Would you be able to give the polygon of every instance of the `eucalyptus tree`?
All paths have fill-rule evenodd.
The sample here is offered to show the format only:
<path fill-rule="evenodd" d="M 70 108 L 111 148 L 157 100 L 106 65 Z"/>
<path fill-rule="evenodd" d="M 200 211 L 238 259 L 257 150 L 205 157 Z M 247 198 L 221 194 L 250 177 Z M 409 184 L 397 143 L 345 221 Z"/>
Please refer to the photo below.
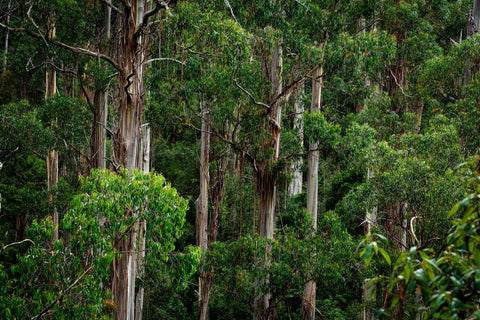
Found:
<path fill-rule="evenodd" d="M 72 20 L 70 14 L 74 12 L 79 12 L 81 7 L 79 3 L 64 3 L 60 1 L 46 3 L 39 1 L 16 1 L 12 3 L 10 19 L 8 25 L 6 20 L 2 19 L 0 26 L 9 32 L 23 33 L 33 38 L 39 39 L 45 42 L 47 46 L 65 49 L 75 53 L 106 61 L 118 72 L 118 85 L 119 103 L 117 108 L 118 112 L 118 122 L 113 130 L 112 142 L 114 151 L 112 165 L 117 169 L 122 166 L 128 169 L 140 168 L 141 163 L 140 159 L 141 149 L 141 128 L 144 110 L 143 99 L 143 78 L 146 60 L 147 38 L 149 30 L 149 23 L 157 13 L 168 8 L 169 2 L 137 0 L 129 1 L 125 0 L 117 3 L 105 1 L 103 5 L 111 8 L 114 12 L 116 24 L 113 41 L 115 45 L 114 54 L 110 55 L 93 50 L 88 47 L 88 41 L 80 41 L 74 36 L 76 28 L 62 29 L 68 25 L 68 19 Z M 134 315 L 134 293 L 136 273 L 135 259 L 136 251 L 136 228 L 131 228 L 126 236 L 121 238 L 116 242 L 117 250 L 122 253 L 121 258 L 114 260 L 113 286 L 114 300 L 118 307 L 114 317 L 118 319 L 132 319 Z M 47 35 L 53 30 L 49 28 L 52 22 L 50 17 L 54 17 L 57 35 L 61 33 L 62 37 L 54 38 Z"/>

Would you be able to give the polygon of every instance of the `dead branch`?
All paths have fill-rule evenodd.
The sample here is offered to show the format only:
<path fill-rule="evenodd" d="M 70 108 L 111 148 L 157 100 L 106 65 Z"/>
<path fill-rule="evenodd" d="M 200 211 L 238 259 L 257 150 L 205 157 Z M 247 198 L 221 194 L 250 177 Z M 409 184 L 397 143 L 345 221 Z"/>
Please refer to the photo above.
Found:
<path fill-rule="evenodd" d="M 144 64 L 153 63 L 151 62 L 160 61 L 172 61 L 178 63 L 182 65 L 186 65 L 186 62 L 183 62 L 179 60 L 172 58 L 154 58 L 149 60 L 148 60 L 143 63 Z"/>
<path fill-rule="evenodd" d="M 272 109 L 270 108 L 272 107 L 266 104 L 261 102 L 257 102 L 251 93 L 249 92 L 241 86 L 238 83 L 236 79 L 233 79 L 236 86 L 240 89 L 246 94 L 248 95 L 251 100 L 254 104 L 265 108 L 268 110 Z"/>
<path fill-rule="evenodd" d="M 30 242 L 32 245 L 36 245 L 35 244 L 32 240 L 28 239 L 24 239 L 24 240 L 12 243 L 9 244 L 2 247 L 0 251 L 1 254 L 5 249 L 7 249 L 9 247 L 22 244 L 26 242 Z"/>

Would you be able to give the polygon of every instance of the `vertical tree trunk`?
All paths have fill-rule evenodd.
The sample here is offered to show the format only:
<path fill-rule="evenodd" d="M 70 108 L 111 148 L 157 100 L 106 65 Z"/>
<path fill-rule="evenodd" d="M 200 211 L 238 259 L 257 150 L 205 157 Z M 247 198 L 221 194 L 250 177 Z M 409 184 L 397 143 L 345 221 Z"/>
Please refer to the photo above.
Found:
<path fill-rule="evenodd" d="M 473 17 L 474 27 L 472 31 L 474 33 L 478 32 L 480 25 L 480 0 L 474 0 L 473 11 Z"/>
<path fill-rule="evenodd" d="M 275 223 L 275 214 L 277 195 L 277 172 L 274 167 L 279 155 L 281 127 L 282 105 L 278 98 L 282 91 L 282 73 L 283 65 L 281 40 L 277 40 L 271 56 L 270 81 L 272 85 L 270 99 L 270 108 L 267 115 L 268 119 L 268 125 L 270 136 L 269 140 L 264 143 L 264 150 L 273 150 L 272 156 L 263 163 L 258 165 L 255 174 L 256 189 L 259 197 L 259 207 L 257 231 L 261 237 L 268 239 L 273 239 Z M 268 319 L 271 312 L 269 302 L 270 298 L 270 294 L 258 294 L 254 301 L 254 307 L 255 311 L 254 320 L 257 314 L 261 315 L 264 319 Z M 267 244 L 265 255 L 266 255 L 265 264 L 270 264 L 269 256 L 271 249 Z M 257 278 L 255 287 L 257 292 L 259 285 L 259 279 Z"/>
<path fill-rule="evenodd" d="M 57 185 L 58 181 L 58 152 L 54 150 L 50 150 L 47 155 L 47 183 L 48 191 L 51 192 L 53 188 Z M 52 233 L 52 238 L 53 242 L 58 241 L 58 230 L 59 222 L 58 211 L 54 207 L 53 218 L 54 229 Z M 49 197 L 49 201 L 53 203 L 53 196 L 50 192 Z"/>
<path fill-rule="evenodd" d="M 297 132 L 301 147 L 303 148 L 304 130 L 303 116 L 304 108 L 303 100 L 304 96 L 304 84 L 299 88 L 299 91 L 295 97 L 294 106 L 295 117 L 294 120 L 294 128 Z M 302 192 L 303 179 L 302 172 L 302 158 L 298 158 L 292 163 L 291 168 L 293 175 L 292 180 L 289 185 L 288 192 L 289 195 L 292 196 L 296 195 Z"/>
<path fill-rule="evenodd" d="M 208 247 L 208 200 L 209 178 L 209 160 L 210 138 L 211 134 L 210 129 L 209 108 L 204 101 L 202 111 L 201 143 L 200 162 L 200 191 L 198 199 L 196 201 L 197 223 L 197 243 L 200 247 L 201 251 L 201 260 L 204 261 L 206 252 Z M 211 278 L 208 271 L 202 269 L 200 270 L 199 287 L 199 310 L 200 320 L 204 320 L 208 319 L 208 304 Z"/>
<path fill-rule="evenodd" d="M 9 43 L 9 32 L 7 29 L 5 37 L 4 56 L 3 67 L 3 71 L 6 71 L 7 65 L 7 58 Z M 7 8 L 8 11 L 6 21 L 6 25 L 9 25 L 10 18 L 10 14 L 11 4 L 12 0 L 9 0 Z"/>
<path fill-rule="evenodd" d="M 376 300 L 376 287 L 375 283 L 369 281 L 369 279 L 366 279 L 363 285 L 363 294 L 365 305 L 363 312 L 362 319 L 365 320 L 376 320 L 376 314 L 372 306 Z M 377 226 L 377 207 L 375 207 L 371 210 L 367 210 L 365 216 L 365 234 L 370 236 L 372 226 Z M 372 179 L 374 176 L 373 170 L 368 168 L 367 173 L 367 179 Z"/>
<path fill-rule="evenodd" d="M 143 66 L 146 49 L 146 37 L 138 30 L 143 24 L 144 14 L 148 8 L 146 0 L 135 0 L 129 3 L 125 2 L 122 8 L 122 14 L 116 16 L 119 28 L 115 45 L 117 62 L 120 66 L 119 88 L 120 94 L 119 117 L 118 127 L 115 131 L 113 142 L 114 148 L 114 159 L 119 165 L 129 169 L 140 169 L 141 163 L 141 127 L 144 108 L 142 99 L 143 89 Z M 113 271 L 112 290 L 117 309 L 114 315 L 116 320 L 130 320 L 135 318 L 135 281 L 137 273 L 137 240 L 143 232 L 137 223 L 124 235 L 118 234 L 116 238 L 116 250 L 122 253 L 121 258 L 115 258 L 113 265 Z M 134 214 L 127 210 L 124 214 L 129 215 Z"/>
<path fill-rule="evenodd" d="M 51 192 L 53 188 L 57 185 L 58 181 L 58 153 L 54 148 L 48 152 L 47 157 L 47 183 L 48 191 Z M 55 95 L 57 90 L 56 85 L 56 71 L 53 67 L 46 70 L 46 87 L 45 100 Z M 52 233 L 52 238 L 53 242 L 58 241 L 58 230 L 59 222 L 58 211 L 54 207 L 53 218 L 54 229 Z M 52 39 L 56 37 L 56 32 L 54 23 L 51 23 L 50 28 L 48 31 L 48 37 Z M 53 196 L 50 192 L 49 197 L 49 201 L 53 203 Z"/>
<path fill-rule="evenodd" d="M 317 142 L 309 144 L 308 161 L 309 159 L 307 177 L 307 210 L 311 215 L 313 222 L 313 227 L 316 231 L 317 223 L 318 193 L 318 177 L 319 155 L 319 143 Z M 316 285 L 313 280 L 309 280 L 306 285 L 304 291 L 302 314 L 302 319 L 309 320 L 315 319 L 315 309 Z M 323 85 L 323 68 L 320 67 L 316 69 L 312 83 L 312 91 L 311 112 L 319 112 L 321 107 L 321 101 Z"/>
<path fill-rule="evenodd" d="M 94 111 L 93 128 L 91 148 L 91 167 L 101 169 L 106 169 L 106 132 L 108 112 L 108 98 L 107 87 L 97 88 L 94 94 Z M 108 43 L 110 36 L 111 14 L 111 8 L 108 6 L 104 6 L 104 17 L 98 19 L 96 23 L 96 38 L 101 39 Z M 98 45 L 98 50 L 105 53 L 109 51 L 108 44 L 106 46 Z M 101 1 L 97 0 L 97 6 L 101 7 Z M 100 65 L 100 60 L 98 62 Z"/>
<path fill-rule="evenodd" d="M 143 262 L 145 256 L 146 244 L 146 219 L 140 219 L 137 226 L 138 230 L 137 238 L 139 250 L 136 263 L 138 272 L 137 277 L 141 279 L 144 275 L 144 271 Z M 141 164 L 140 169 L 146 174 L 150 172 L 150 157 L 151 135 L 151 131 L 148 123 L 141 126 L 142 137 L 141 158 Z M 141 320 L 143 313 L 143 308 L 145 291 L 143 286 L 140 286 L 136 292 L 135 301 L 135 320 Z"/>

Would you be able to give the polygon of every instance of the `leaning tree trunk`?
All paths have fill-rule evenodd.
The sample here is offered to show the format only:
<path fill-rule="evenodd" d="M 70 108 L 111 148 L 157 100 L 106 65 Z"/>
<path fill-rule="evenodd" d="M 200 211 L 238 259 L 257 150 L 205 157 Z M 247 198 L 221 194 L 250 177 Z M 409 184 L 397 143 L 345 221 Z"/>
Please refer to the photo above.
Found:
<path fill-rule="evenodd" d="M 283 67 L 281 42 L 279 39 L 276 43 L 271 56 L 270 79 L 272 86 L 269 107 L 267 115 L 268 121 L 269 140 L 264 142 L 264 150 L 273 150 L 272 156 L 261 164 L 258 164 L 255 173 L 256 192 L 258 193 L 259 201 L 259 207 L 257 231 L 261 237 L 268 239 L 273 239 L 275 223 L 275 215 L 277 192 L 277 170 L 275 166 L 279 156 L 280 144 L 281 124 L 282 106 L 279 100 L 280 95 L 282 91 L 282 71 Z M 271 310 L 269 304 L 270 294 L 259 294 L 258 291 L 260 279 L 256 279 L 255 289 L 257 293 L 254 303 L 254 320 L 258 314 L 261 318 L 268 319 Z M 265 264 L 270 265 L 270 259 L 269 258 L 271 249 L 267 243 L 265 255 L 266 255 Z"/>
<path fill-rule="evenodd" d="M 319 155 L 319 144 L 317 140 L 316 142 L 310 143 L 308 154 L 307 189 L 307 212 L 309 212 L 312 218 L 313 223 L 313 227 L 316 231 L 317 223 L 318 193 L 318 177 Z M 316 285 L 313 280 L 309 280 L 306 285 L 304 291 L 302 314 L 302 319 L 309 320 L 315 319 L 315 309 Z M 320 112 L 323 83 L 323 68 L 320 67 L 316 69 L 312 83 L 312 91 L 311 112 Z"/>
<path fill-rule="evenodd" d="M 203 264 L 205 258 L 205 254 L 208 247 L 208 200 L 209 178 L 209 159 L 210 139 L 211 135 L 210 130 L 209 107 L 208 109 L 207 104 L 204 101 L 202 111 L 201 143 L 200 162 L 200 191 L 198 199 L 196 201 L 197 223 L 197 243 L 200 247 L 201 251 L 201 259 Z M 209 272 L 205 272 L 202 267 L 200 271 L 199 284 L 199 319 L 204 320 L 208 319 L 208 306 L 210 286 L 212 280 L 209 276 Z"/>

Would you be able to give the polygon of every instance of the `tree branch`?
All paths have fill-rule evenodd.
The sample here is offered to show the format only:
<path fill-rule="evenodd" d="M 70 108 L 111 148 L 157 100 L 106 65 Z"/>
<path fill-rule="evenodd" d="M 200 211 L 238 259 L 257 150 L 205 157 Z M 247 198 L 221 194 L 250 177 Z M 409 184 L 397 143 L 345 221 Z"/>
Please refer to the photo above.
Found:
<path fill-rule="evenodd" d="M 241 26 L 238 22 L 235 16 L 232 8 L 229 2 L 227 1 L 229 0 L 224 0 L 225 5 L 227 6 L 233 18 L 238 25 Z"/>
<path fill-rule="evenodd" d="M 101 0 L 103 3 L 115 11 L 120 14 L 122 14 L 121 10 L 112 4 L 111 1 L 103 0 Z"/>
<path fill-rule="evenodd" d="M 154 58 L 147 61 L 143 62 L 143 64 L 146 64 L 157 61 L 172 61 L 178 63 L 182 65 L 186 65 L 186 62 L 183 62 L 179 60 L 172 58 Z"/>
<path fill-rule="evenodd" d="M 42 35 L 26 28 L 14 28 L 7 26 L 0 22 L 0 26 L 10 32 L 25 33 L 33 38 L 42 39 L 54 45 L 68 50 L 72 52 L 87 55 L 93 57 L 99 58 L 108 62 L 116 69 L 121 72 L 122 68 L 114 61 L 112 57 L 99 53 L 88 50 L 84 48 L 76 47 L 61 42 L 54 39 L 46 38 Z"/>
<path fill-rule="evenodd" d="M 140 33 L 143 29 L 148 23 L 148 20 L 162 9 L 168 10 L 168 2 L 161 1 L 161 2 L 157 0 L 158 1 L 155 1 L 156 4 L 154 8 L 146 12 L 143 17 L 142 22 L 142 23 L 137 26 L 135 30 L 134 37 L 135 40 L 139 37 Z"/>
<path fill-rule="evenodd" d="M 293 92 L 302 84 L 308 79 L 312 76 L 312 75 L 319 67 L 320 66 L 316 66 L 304 75 L 299 79 L 295 81 L 291 84 L 286 87 L 278 96 L 272 103 L 272 105 L 273 105 L 282 99 L 288 100 L 288 99 Z"/>
<path fill-rule="evenodd" d="M 61 298 L 69 291 L 74 287 L 75 287 L 80 280 L 93 269 L 93 266 L 89 268 L 80 275 L 66 290 L 60 290 L 59 294 L 55 300 L 38 314 L 37 316 L 33 317 L 32 318 L 32 319 L 37 320 L 39 319 L 49 310 L 56 304 L 60 302 Z"/>
<path fill-rule="evenodd" d="M 248 95 L 252 102 L 256 105 L 261 106 L 268 110 L 272 109 L 270 108 L 272 107 L 266 104 L 261 102 L 257 102 L 251 93 L 249 92 L 241 86 L 238 83 L 236 79 L 233 79 L 236 86 L 240 89 L 246 94 Z"/>
<path fill-rule="evenodd" d="M 3 251 L 9 247 L 16 245 L 23 244 L 21 243 L 29 242 L 33 245 L 35 245 L 35 244 L 32 240 L 28 239 L 24 239 L 24 240 L 8 244 L 8 245 L 3 246 L 1 250 L 0 251 L 1 254 Z"/>

